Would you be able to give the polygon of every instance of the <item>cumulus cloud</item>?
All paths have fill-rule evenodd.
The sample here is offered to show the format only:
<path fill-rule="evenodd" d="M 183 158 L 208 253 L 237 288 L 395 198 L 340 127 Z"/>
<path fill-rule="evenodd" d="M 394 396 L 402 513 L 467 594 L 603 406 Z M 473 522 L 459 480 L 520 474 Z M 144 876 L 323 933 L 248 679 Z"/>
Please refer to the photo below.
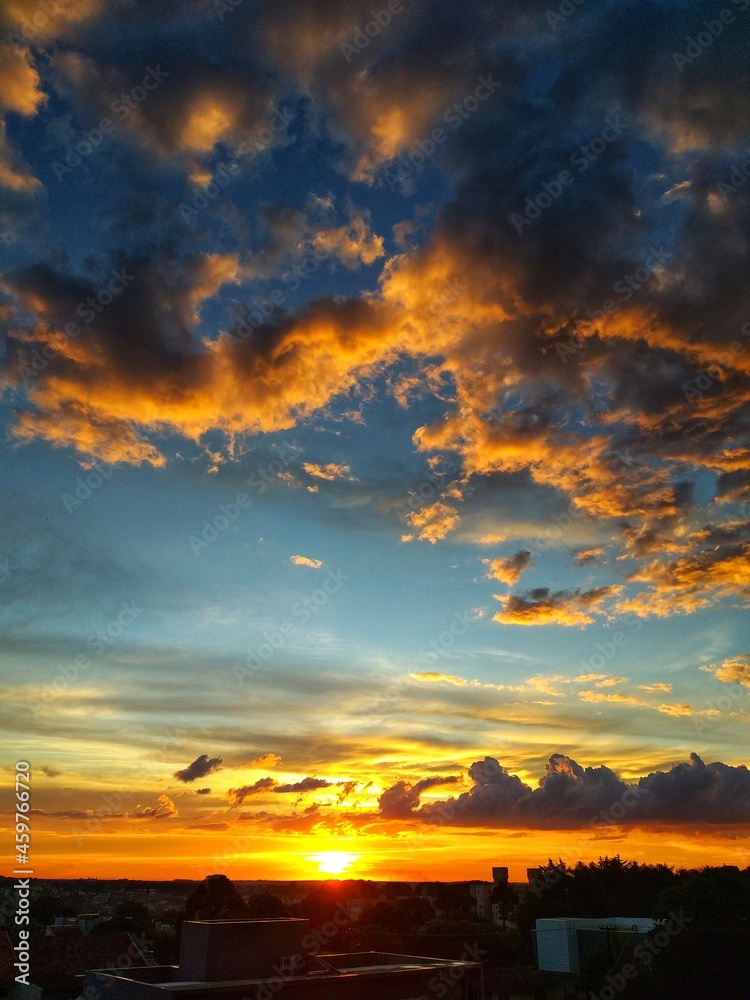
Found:
<path fill-rule="evenodd" d="M 203 778 L 220 770 L 223 761 L 221 757 L 209 758 L 207 754 L 202 754 L 184 769 L 174 772 L 173 776 L 182 782 L 187 783 Z"/>
<path fill-rule="evenodd" d="M 172 799 L 167 794 L 163 794 L 158 797 L 156 806 L 139 808 L 132 814 L 134 818 L 142 818 L 159 820 L 178 817 L 179 813 Z"/>
<path fill-rule="evenodd" d="M 750 822 L 750 772 L 745 765 L 732 766 L 719 762 L 705 764 L 697 754 L 691 753 L 689 763 L 676 763 L 668 771 L 654 771 L 632 783 L 625 782 L 606 766 L 584 767 L 565 754 L 556 753 L 551 755 L 537 787 L 532 788 L 503 768 L 495 758 L 489 756 L 471 766 L 468 773 L 473 783 L 470 790 L 443 801 L 420 805 L 418 787 L 401 781 L 385 790 L 380 799 L 381 815 L 393 818 L 406 818 L 429 824 L 540 829 L 593 828 L 611 825 L 628 827 L 683 824 L 713 826 L 738 825 Z"/>
<path fill-rule="evenodd" d="M 726 683 L 738 683 L 744 686 L 750 687 L 750 654 L 744 654 L 739 656 L 725 659 L 714 671 L 715 676 L 717 679 Z"/>
<path fill-rule="evenodd" d="M 276 793 L 301 793 L 331 787 L 333 783 L 326 780 L 314 777 L 306 777 L 297 782 L 282 784 L 277 785 L 273 790 Z"/>
<path fill-rule="evenodd" d="M 234 807 L 242 804 L 246 798 L 274 790 L 278 783 L 272 777 L 264 777 L 249 785 L 242 786 L 238 788 L 230 788 L 227 793 L 227 797 Z"/>
<path fill-rule="evenodd" d="M 282 759 L 279 755 L 272 753 L 268 753 L 255 758 L 249 763 L 248 767 L 275 767 L 282 763 Z"/>
<path fill-rule="evenodd" d="M 584 564 L 595 561 L 601 558 L 606 551 L 604 547 L 594 547 L 586 549 L 580 550 L 575 553 L 575 559 L 580 564 Z"/>
<path fill-rule="evenodd" d="M 492 578 L 511 586 L 518 582 L 524 571 L 532 565 L 531 552 L 527 550 L 522 550 L 507 558 L 497 558 L 493 560 L 484 560 L 488 567 L 488 577 Z"/>
<path fill-rule="evenodd" d="M 423 779 L 412 785 L 402 780 L 384 791 L 378 799 L 381 814 L 386 818 L 407 818 L 419 804 L 421 794 L 431 788 L 458 783 L 461 779 L 457 776 L 448 776 L 442 777 L 437 776 Z"/>
<path fill-rule="evenodd" d="M 547 588 L 536 588 L 523 596 L 511 595 L 494 597 L 503 605 L 503 610 L 494 614 L 494 620 L 502 623 L 528 626 L 553 624 L 570 627 L 587 625 L 594 621 L 593 614 L 604 614 L 603 604 L 621 591 L 621 586 L 612 585 L 581 592 L 577 590 L 552 592 Z"/>
<path fill-rule="evenodd" d="M 406 517 L 407 523 L 417 531 L 416 537 L 420 540 L 428 541 L 433 544 L 442 539 L 458 524 L 459 516 L 457 509 L 452 505 L 439 501 L 420 509 L 409 512 Z M 409 534 L 401 537 L 405 541 L 411 541 L 414 536 Z"/>
<path fill-rule="evenodd" d="M 736 603 L 746 606 L 750 603 L 750 522 L 731 522 L 723 526 L 712 525 L 691 534 L 687 540 L 690 548 L 686 555 L 672 561 L 655 560 L 630 574 L 628 580 L 646 584 L 648 589 L 636 597 L 623 600 L 618 610 L 634 612 L 641 616 L 664 616 L 676 613 L 688 613 L 706 607 L 719 597 L 732 598 Z"/>

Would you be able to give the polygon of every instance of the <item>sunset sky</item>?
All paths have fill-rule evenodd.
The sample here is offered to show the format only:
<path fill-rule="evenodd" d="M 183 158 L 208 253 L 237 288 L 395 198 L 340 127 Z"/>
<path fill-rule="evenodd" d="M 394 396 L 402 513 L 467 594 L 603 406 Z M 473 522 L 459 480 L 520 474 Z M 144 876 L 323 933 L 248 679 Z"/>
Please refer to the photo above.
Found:
<path fill-rule="evenodd" d="M 604 854 L 684 865 L 750 862 L 750 773 L 747 768 L 750 674 L 750 451 L 748 425 L 750 357 L 750 1 L 591 0 L 549 5 L 549 0 L 180 0 L 3 0 L 0 18 L 0 316 L 3 332 L 0 360 L 0 628 L 3 840 L 13 841 L 11 778 L 17 759 L 32 763 L 32 859 L 37 876 L 315 878 L 321 873 L 398 879 L 490 877 L 490 865 L 508 864 L 514 879 L 549 857 L 588 861 Z"/>

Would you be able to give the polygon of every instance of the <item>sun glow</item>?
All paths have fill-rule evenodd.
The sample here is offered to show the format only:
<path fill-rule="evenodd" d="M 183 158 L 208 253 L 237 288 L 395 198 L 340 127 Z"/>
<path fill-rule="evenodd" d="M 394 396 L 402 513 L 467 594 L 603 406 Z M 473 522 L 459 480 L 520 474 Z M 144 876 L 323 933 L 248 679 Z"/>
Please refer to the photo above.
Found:
<path fill-rule="evenodd" d="M 338 851 L 328 851 L 312 855 L 308 855 L 308 860 L 317 863 L 319 872 L 323 874 L 327 874 L 338 875 L 349 869 L 360 857 L 360 855 L 348 852 Z"/>

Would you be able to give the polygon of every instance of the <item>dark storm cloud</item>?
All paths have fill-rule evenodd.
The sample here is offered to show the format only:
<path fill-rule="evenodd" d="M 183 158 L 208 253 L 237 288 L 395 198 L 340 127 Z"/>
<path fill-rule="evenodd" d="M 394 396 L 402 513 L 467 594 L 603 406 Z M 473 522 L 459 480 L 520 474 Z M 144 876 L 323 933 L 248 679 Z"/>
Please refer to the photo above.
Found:
<path fill-rule="evenodd" d="M 750 823 L 750 772 L 745 765 L 733 766 L 718 762 L 706 764 L 693 752 L 689 762 L 676 764 L 668 771 L 654 771 L 633 784 L 623 781 L 607 766 L 583 767 L 563 754 L 552 754 L 537 788 L 532 789 L 490 757 L 473 764 L 468 773 L 474 784 L 472 788 L 455 798 L 419 806 L 419 794 L 399 782 L 384 792 L 380 800 L 381 815 L 387 818 L 410 818 L 433 825 L 520 827 L 532 829 L 575 829 L 584 827 L 671 825 L 689 824 L 718 826 Z"/>
<path fill-rule="evenodd" d="M 221 769 L 222 757 L 209 758 L 206 754 L 202 754 L 184 769 L 174 772 L 173 776 L 182 782 L 188 783 L 207 776 L 216 772 Z"/>
<path fill-rule="evenodd" d="M 421 793 L 431 788 L 460 782 L 460 778 L 455 776 L 425 778 L 413 784 L 402 780 L 385 790 L 379 798 L 380 813 L 387 818 L 397 818 L 409 816 L 419 804 Z"/>
<path fill-rule="evenodd" d="M 251 784 L 228 790 L 227 797 L 231 802 L 234 807 L 242 804 L 246 798 L 269 791 L 273 791 L 278 783 L 272 777 L 264 777 Z"/>
<path fill-rule="evenodd" d="M 296 793 L 312 791 L 319 789 L 331 787 L 333 783 L 323 779 L 312 777 L 307 777 L 297 782 L 277 785 L 273 790 L 276 793 Z"/>

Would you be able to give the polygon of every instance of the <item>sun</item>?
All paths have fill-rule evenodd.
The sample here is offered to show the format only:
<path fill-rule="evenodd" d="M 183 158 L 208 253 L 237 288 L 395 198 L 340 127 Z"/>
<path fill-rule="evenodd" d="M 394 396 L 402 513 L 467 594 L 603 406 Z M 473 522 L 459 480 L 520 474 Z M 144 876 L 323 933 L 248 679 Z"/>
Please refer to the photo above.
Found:
<path fill-rule="evenodd" d="M 308 856 L 308 860 L 318 864 L 318 871 L 323 874 L 327 874 L 338 875 L 346 871 L 360 858 L 359 854 L 341 851 L 328 851 Z"/>

